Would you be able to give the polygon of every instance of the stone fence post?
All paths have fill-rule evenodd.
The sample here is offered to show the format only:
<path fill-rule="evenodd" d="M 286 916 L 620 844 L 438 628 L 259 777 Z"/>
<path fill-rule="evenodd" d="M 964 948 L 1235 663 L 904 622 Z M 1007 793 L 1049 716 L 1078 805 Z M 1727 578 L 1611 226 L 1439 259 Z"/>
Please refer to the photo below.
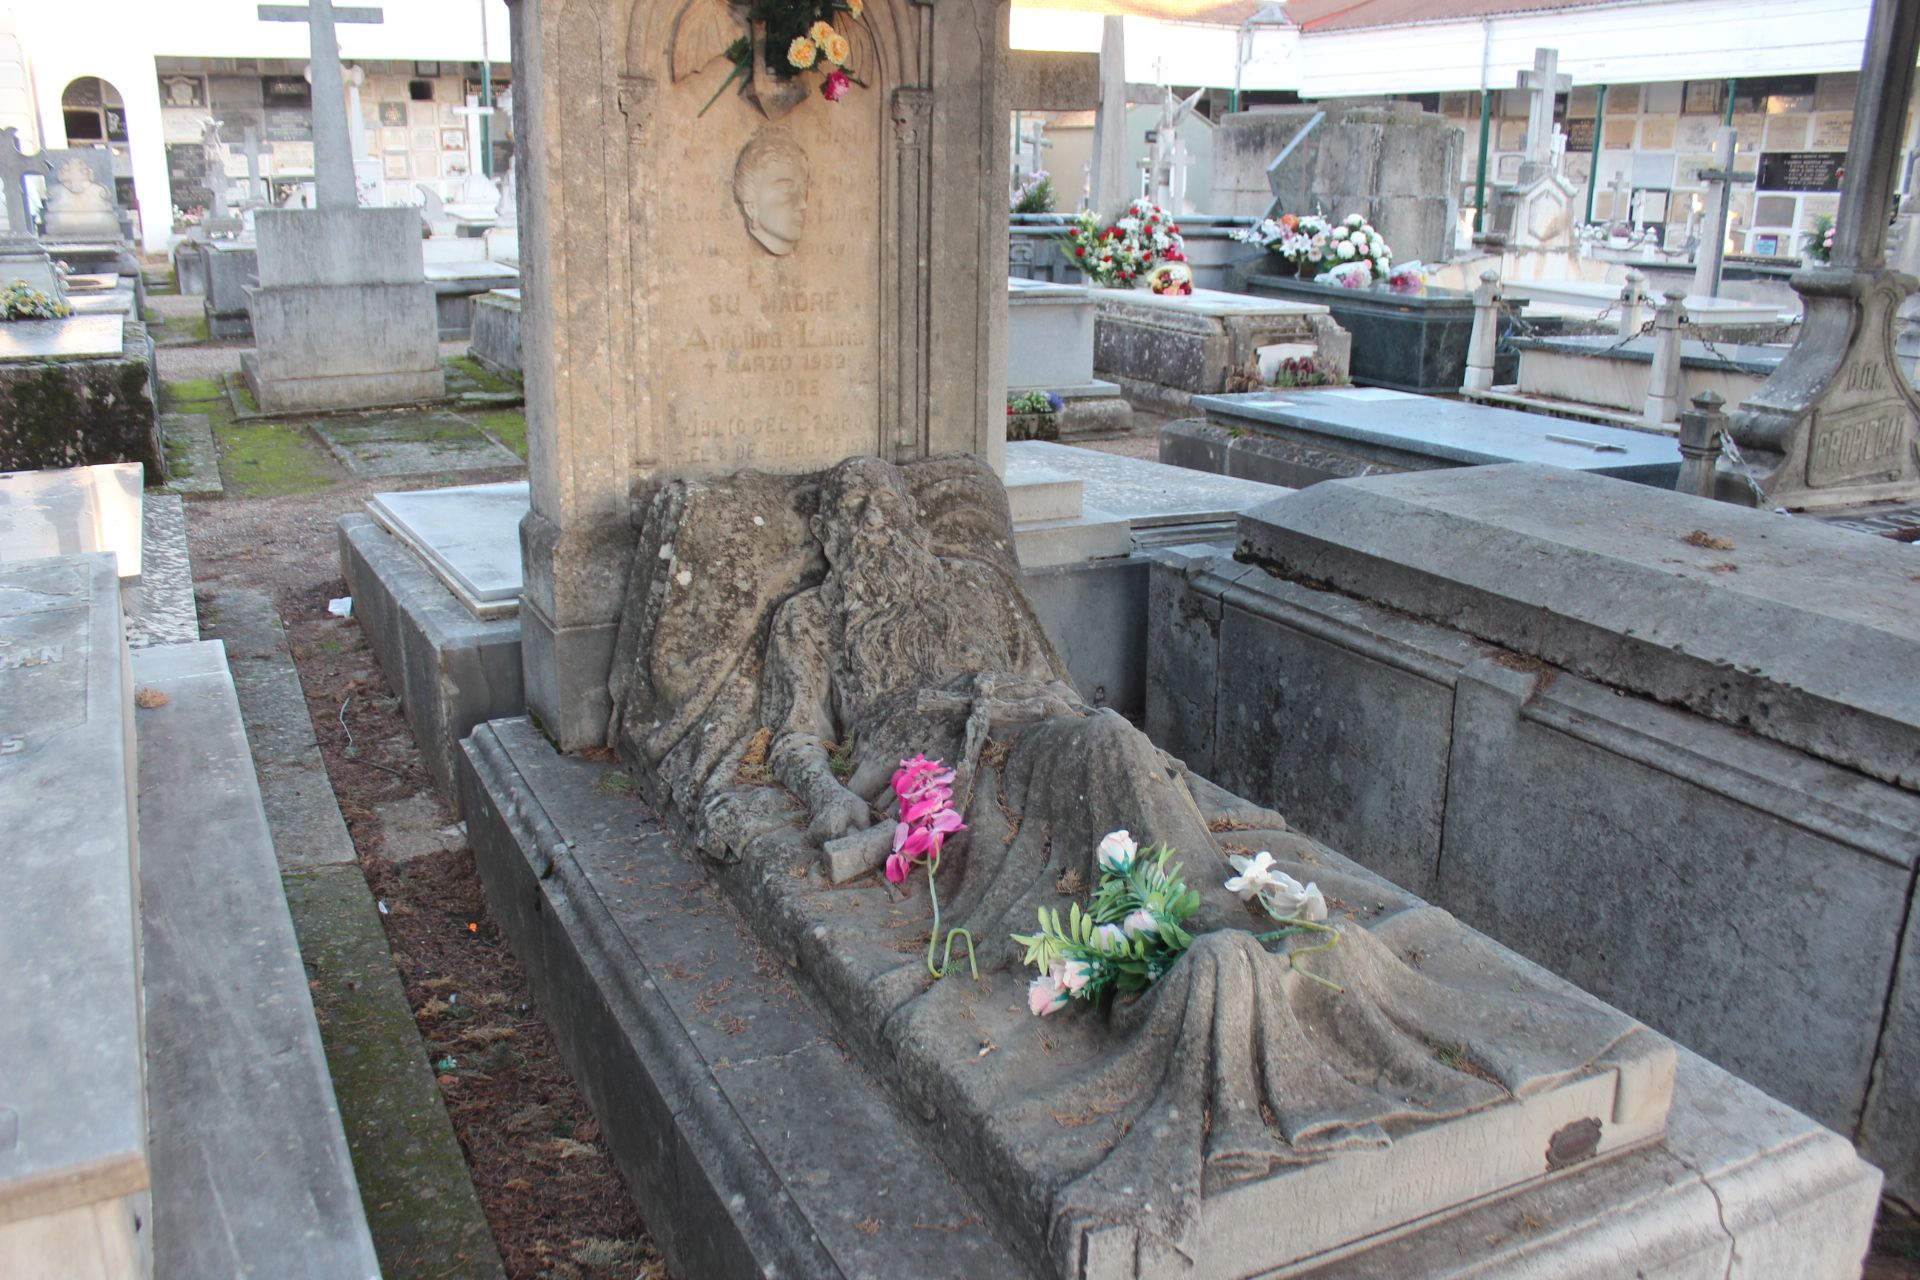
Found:
<path fill-rule="evenodd" d="M 1473 292 L 1474 317 L 1464 375 L 1462 391 L 1485 391 L 1493 386 L 1501 300 L 1498 271 L 1488 269 L 1482 273 L 1480 285 Z"/>
<path fill-rule="evenodd" d="M 1619 297 L 1620 315 L 1618 331 L 1621 336 L 1630 336 L 1639 332 L 1645 323 L 1650 298 L 1646 288 L 1646 275 L 1635 268 L 1626 274 L 1624 286 Z"/>
<path fill-rule="evenodd" d="M 1715 392 L 1708 390 L 1692 398 L 1693 407 L 1679 413 L 1679 444 L 1682 460 L 1676 483 L 1676 491 L 1711 499 L 1715 497 L 1716 465 L 1723 448 L 1723 439 L 1728 423 L 1727 415 L 1721 410 L 1725 400 Z"/>
<path fill-rule="evenodd" d="M 1677 422 L 1681 409 L 1682 381 L 1682 339 L 1681 335 L 1683 294 L 1665 294 L 1655 315 L 1655 347 L 1642 419 L 1650 429 L 1664 429 Z"/>

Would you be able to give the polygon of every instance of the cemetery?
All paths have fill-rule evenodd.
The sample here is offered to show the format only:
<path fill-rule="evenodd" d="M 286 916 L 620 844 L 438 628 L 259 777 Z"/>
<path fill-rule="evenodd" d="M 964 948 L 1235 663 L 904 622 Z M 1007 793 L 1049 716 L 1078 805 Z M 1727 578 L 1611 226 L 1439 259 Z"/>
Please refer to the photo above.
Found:
<path fill-rule="evenodd" d="M 65 15 L 0 3 L 0 824 L 0 964 L 0 1277 L 179 1280 L 218 1275 L 593 1280 L 672 1277 L 1920 1277 L 1920 250 L 1912 144 L 1920 4 L 1824 0 L 1820 23 L 1714 0 L 1645 5 L 1296 0 L 1256 11 L 887 0 L 424 0 L 418 5 L 73 2 Z"/>

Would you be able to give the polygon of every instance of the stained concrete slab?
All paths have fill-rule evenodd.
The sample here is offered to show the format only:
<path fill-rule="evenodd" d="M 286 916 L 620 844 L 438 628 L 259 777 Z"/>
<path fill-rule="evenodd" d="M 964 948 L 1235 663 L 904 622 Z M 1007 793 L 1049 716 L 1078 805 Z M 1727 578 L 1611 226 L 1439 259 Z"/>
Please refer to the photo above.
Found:
<path fill-rule="evenodd" d="M 421 413 L 417 414 L 366 415 L 313 421 L 309 428 L 347 469 L 358 476 L 379 477 L 523 467 L 523 460 L 453 413 Z"/>
<path fill-rule="evenodd" d="M 137 712 L 142 852 L 141 907 L 154 1195 L 154 1275 L 164 1277 L 271 1274 L 343 1280 L 381 1274 L 342 1124 L 222 644 L 202 642 L 145 649 L 132 658 L 136 682 L 167 700 Z"/>
<path fill-rule="evenodd" d="M 1596 680 L 1709 716 L 1915 791 L 1920 782 L 1920 597 L 1914 590 L 1915 554 L 1908 546 L 1802 520 L 1551 467 L 1518 465 L 1415 473 L 1313 486 L 1243 516 L 1238 555 L 1293 580 L 1317 583 L 1458 629 Z"/>
<path fill-rule="evenodd" d="M 1472 403 L 1376 389 L 1271 390 L 1196 398 L 1193 407 L 1205 413 L 1210 426 L 1243 433 L 1228 448 L 1252 451 L 1269 442 L 1320 451 L 1389 471 L 1482 466 L 1517 462 L 1545 464 L 1672 488 L 1680 459 L 1670 437 Z M 1355 470 L 1293 458 L 1294 470 L 1275 467 L 1272 479 L 1298 485 L 1356 474 Z M 1200 460 L 1170 452 L 1170 432 L 1163 434 L 1162 457 L 1185 465 L 1202 465 Z"/>
<path fill-rule="evenodd" d="M 1170 526 L 1207 525 L 1232 521 L 1239 514 L 1287 492 L 1277 486 L 1050 442 L 1030 441 L 1007 445 L 1009 468 L 1016 462 L 1062 473 L 1081 481 L 1085 503 L 1126 519 L 1136 532 Z"/>
<path fill-rule="evenodd" d="M 59 1259 L 24 1255 L 20 1236 L 30 1222 L 76 1211 L 108 1215 L 115 1225 L 101 1237 L 101 1256 L 135 1248 L 135 1217 L 144 1214 L 149 1177 L 138 927 L 138 833 L 135 812 L 133 688 L 125 666 L 117 580 L 111 555 L 96 553 L 0 566 L 0 829 L 5 831 L 6 892 L 0 895 L 0 972 L 7 976 L 0 1008 L 0 1185 L 0 1256 L 34 1274 L 59 1274 Z"/>

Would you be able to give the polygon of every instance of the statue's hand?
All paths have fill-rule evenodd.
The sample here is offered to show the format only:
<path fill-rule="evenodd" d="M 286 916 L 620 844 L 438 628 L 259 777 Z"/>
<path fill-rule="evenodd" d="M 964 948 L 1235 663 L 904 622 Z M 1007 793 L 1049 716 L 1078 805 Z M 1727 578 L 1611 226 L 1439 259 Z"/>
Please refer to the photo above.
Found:
<path fill-rule="evenodd" d="M 815 806 L 808 832 L 810 837 L 823 841 L 838 838 L 857 828 L 866 828 L 872 824 L 871 808 L 867 802 L 843 787 L 836 787 L 837 794 L 830 795 Z"/>

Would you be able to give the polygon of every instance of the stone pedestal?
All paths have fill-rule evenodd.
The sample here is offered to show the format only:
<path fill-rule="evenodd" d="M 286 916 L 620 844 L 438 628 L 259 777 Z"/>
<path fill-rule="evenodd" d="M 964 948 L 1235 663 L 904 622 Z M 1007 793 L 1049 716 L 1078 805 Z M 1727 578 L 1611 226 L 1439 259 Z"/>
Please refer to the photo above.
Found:
<path fill-rule="evenodd" d="M 1259 274 L 1250 277 L 1246 291 L 1254 296 L 1325 305 L 1336 322 L 1352 336 L 1350 376 L 1355 382 L 1422 394 L 1454 394 L 1463 384 L 1474 310 L 1472 295 L 1433 287 L 1419 294 L 1398 294 L 1380 285 L 1357 291 L 1293 277 Z M 1501 321 L 1510 329 L 1511 319 Z"/>
<path fill-rule="evenodd" d="M 332 208 L 311 211 L 265 210 L 258 217 L 259 284 L 248 300 L 257 349 L 242 356 L 242 369 L 261 409 L 270 412 L 349 408 L 433 399 L 446 393 L 439 362 L 433 290 L 425 281 L 416 211 L 404 208 Z"/>
<path fill-rule="evenodd" d="M 1095 318 L 1094 291 L 1083 286 L 1045 284 L 1013 276 L 1009 280 L 1007 347 L 1009 396 L 1026 391 L 1052 391 L 1063 398 L 1057 430 L 1064 436 L 1124 428 L 1131 423 L 1131 410 L 1115 383 L 1093 378 Z"/>
<path fill-rule="evenodd" d="M 204 247 L 203 311 L 211 339 L 244 341 L 254 337 L 248 297 L 258 281 L 258 257 L 256 244 L 250 240 L 213 241 Z"/>
<path fill-rule="evenodd" d="M 1006 105 L 1002 85 L 1007 10 L 987 0 L 930 4 L 871 0 L 860 17 L 841 12 L 862 78 L 839 103 L 825 102 L 813 77 L 730 86 L 702 113 L 734 68 L 723 53 L 745 22 L 698 42 L 678 0 L 580 0 L 513 6 L 514 127 L 527 197 L 523 204 L 524 342 L 532 510 L 522 530 L 527 569 L 522 611 L 529 706 L 565 749 L 601 743 L 610 706 L 606 684 L 636 500 L 672 475 L 818 468 L 855 452 L 903 458 L 962 448 L 1001 461 L 1005 412 Z M 773 209 L 776 182 L 804 196 L 805 211 Z"/>
<path fill-rule="evenodd" d="M 0 471 L 128 461 L 143 463 L 149 483 L 158 484 L 166 480 L 166 461 L 160 437 L 152 341 L 145 326 L 113 313 L 0 323 Z"/>
<path fill-rule="evenodd" d="M 521 290 L 517 288 L 495 289 L 472 299 L 471 334 L 468 353 L 485 366 L 497 373 L 519 375 L 522 368 L 521 323 Z"/>
<path fill-rule="evenodd" d="M 1920 394 L 1895 356 L 1896 313 L 1915 287 L 1915 279 L 1890 270 L 1815 269 L 1796 275 L 1793 283 L 1806 301 L 1806 319 L 1799 341 L 1766 384 L 1749 396 L 1733 418 L 1731 432 L 1769 503 L 1794 508 L 1812 508 L 1920 498 Z"/>

